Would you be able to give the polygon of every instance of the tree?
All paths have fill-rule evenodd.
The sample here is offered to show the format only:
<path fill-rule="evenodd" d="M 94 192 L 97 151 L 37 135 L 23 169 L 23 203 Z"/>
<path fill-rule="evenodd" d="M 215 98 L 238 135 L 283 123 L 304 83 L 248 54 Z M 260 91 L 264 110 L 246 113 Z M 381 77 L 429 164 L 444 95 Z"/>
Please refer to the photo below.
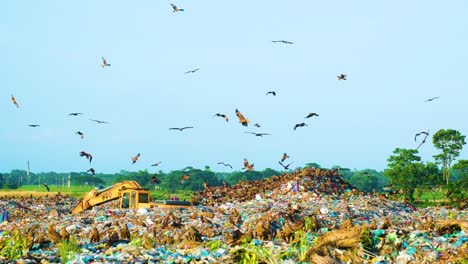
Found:
<path fill-rule="evenodd" d="M 322 167 L 318 164 L 314 162 L 310 162 L 312 163 L 307 163 L 305 167 L 308 168 L 306 167 L 313 168 L 320 168 Z"/>
<path fill-rule="evenodd" d="M 388 163 L 388 167 L 384 172 L 385 175 L 390 178 L 391 182 L 395 187 L 397 189 L 402 189 L 406 200 L 407 199 L 413 202 L 413 195 L 415 190 L 419 183 L 423 181 L 425 165 L 421 162 L 420 163 L 421 158 L 417 155 L 419 151 L 412 149 L 404 149 L 396 148 L 393 152 L 395 155 L 390 156 L 387 161 Z"/>
<path fill-rule="evenodd" d="M 433 140 L 434 146 L 443 152 L 434 156 L 437 162 L 442 164 L 443 172 L 443 178 L 448 185 L 450 178 L 450 167 L 453 160 L 459 156 L 460 152 L 465 144 L 465 136 L 460 133 L 459 131 L 450 129 L 442 129 L 433 134 Z"/>

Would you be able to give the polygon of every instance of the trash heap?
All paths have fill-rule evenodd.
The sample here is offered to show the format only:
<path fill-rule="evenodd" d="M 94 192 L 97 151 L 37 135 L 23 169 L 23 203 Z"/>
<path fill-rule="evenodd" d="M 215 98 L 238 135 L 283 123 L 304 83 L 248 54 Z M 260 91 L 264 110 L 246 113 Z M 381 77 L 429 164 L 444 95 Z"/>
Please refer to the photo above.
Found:
<path fill-rule="evenodd" d="M 109 203 L 75 215 L 68 214 L 78 201 L 64 197 L 53 197 L 2 201 L 11 213 L 11 221 L 0 224 L 0 260 L 20 259 L 24 263 L 89 263 L 93 262 L 136 263 L 156 262 L 161 263 L 250 263 L 415 263 L 447 263 L 468 258 L 468 211 L 444 207 L 417 209 L 410 205 L 388 200 L 384 196 L 369 194 L 365 195 L 352 189 L 336 172 L 316 169 L 306 169 L 256 182 L 240 183 L 233 186 L 211 187 L 195 196 L 203 204 L 189 209 L 152 209 L 122 210 L 114 209 Z M 28 208 L 19 209 L 18 204 Z"/>

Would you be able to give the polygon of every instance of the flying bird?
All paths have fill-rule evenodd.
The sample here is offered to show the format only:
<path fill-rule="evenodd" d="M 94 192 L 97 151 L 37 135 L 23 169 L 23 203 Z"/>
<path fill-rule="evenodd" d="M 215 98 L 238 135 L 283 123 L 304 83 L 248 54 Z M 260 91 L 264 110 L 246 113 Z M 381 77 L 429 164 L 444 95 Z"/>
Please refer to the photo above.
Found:
<path fill-rule="evenodd" d="M 347 80 L 347 75 L 345 74 L 341 74 L 337 76 L 338 80 Z"/>
<path fill-rule="evenodd" d="M 224 118 L 226 122 L 228 122 L 228 118 L 227 115 L 218 113 L 213 116 L 215 117 L 220 117 Z"/>
<path fill-rule="evenodd" d="M 200 70 L 198 67 L 197 69 L 186 71 L 185 74 L 194 73 Z"/>
<path fill-rule="evenodd" d="M 179 9 L 175 4 L 171 3 L 172 9 L 173 7 L 173 12 L 185 11 L 183 10 L 185 9 Z"/>
<path fill-rule="evenodd" d="M 81 150 L 80 155 L 82 158 L 83 156 L 87 158 L 85 159 L 88 159 L 91 164 L 92 159 L 93 159 L 92 155 L 84 151 L 82 151 Z"/>
<path fill-rule="evenodd" d="M 29 127 L 38 127 L 41 125 L 35 124 L 30 124 Z"/>
<path fill-rule="evenodd" d="M 102 57 L 102 65 L 101 63 L 102 68 L 106 67 L 111 66 L 111 63 L 110 65 L 104 57 Z"/>
<path fill-rule="evenodd" d="M 425 131 L 420 132 L 415 135 L 415 142 L 417 138 L 417 137 L 422 134 L 426 135 L 425 136 L 416 149 L 417 151 L 421 146 L 421 145 L 425 143 L 426 140 L 429 135 L 429 129 L 427 132 Z"/>
<path fill-rule="evenodd" d="M 71 116 L 76 116 L 84 114 L 82 113 L 71 113 L 67 115 Z"/>
<path fill-rule="evenodd" d="M 440 98 L 439 96 L 431 98 L 430 98 L 426 100 L 425 101 L 425 102 L 429 102 L 434 100 Z"/>
<path fill-rule="evenodd" d="M 261 137 L 265 135 L 272 135 L 268 133 L 260 133 L 250 132 L 246 132 L 244 133 L 254 134 L 256 136 Z"/>
<path fill-rule="evenodd" d="M 163 162 L 158 162 L 153 164 L 150 166 L 154 166 L 154 167 L 159 165 L 159 164 Z"/>
<path fill-rule="evenodd" d="M 249 164 L 248 160 L 244 158 L 244 168 L 241 169 L 243 170 L 250 171 L 254 170 L 254 164 Z"/>
<path fill-rule="evenodd" d="M 50 190 L 49 186 L 45 183 L 41 184 L 46 187 L 47 191 L 50 192 Z"/>
<path fill-rule="evenodd" d="M 266 94 L 266 95 L 271 94 L 274 96 L 276 96 L 276 92 L 274 91 L 268 91 Z"/>
<path fill-rule="evenodd" d="M 290 165 L 293 163 L 294 162 L 292 162 L 287 165 L 285 165 L 280 161 L 277 162 L 286 170 L 288 170 Z"/>
<path fill-rule="evenodd" d="M 294 131 L 295 130 L 299 127 L 303 127 L 308 125 L 305 123 L 298 123 L 300 124 L 296 124 L 294 127 Z"/>
<path fill-rule="evenodd" d="M 89 120 L 92 121 L 93 121 L 99 124 L 108 124 L 108 122 L 99 120 L 91 119 Z"/>
<path fill-rule="evenodd" d="M 320 116 L 316 113 L 310 113 L 304 118 L 310 118 L 314 116 Z"/>
<path fill-rule="evenodd" d="M 82 132 L 78 131 L 75 133 L 81 137 L 82 140 L 84 138 L 84 134 Z"/>
<path fill-rule="evenodd" d="M 95 171 L 94 168 L 91 168 L 86 171 L 92 174 L 95 175 Z"/>
<path fill-rule="evenodd" d="M 136 163 L 140 156 L 140 153 L 137 154 L 137 155 L 131 158 L 132 162 L 132 164 Z"/>
<path fill-rule="evenodd" d="M 17 102 L 15 97 L 12 95 L 11 96 L 11 100 L 14 105 L 18 108 L 19 108 L 19 106 L 18 102 Z"/>
<path fill-rule="evenodd" d="M 290 44 L 294 44 L 294 43 L 289 41 L 283 40 L 274 40 L 271 42 L 276 43 Z"/>
<path fill-rule="evenodd" d="M 281 159 L 281 162 L 285 162 L 284 161 L 291 156 L 287 155 L 287 154 L 288 153 L 284 153 Z"/>
<path fill-rule="evenodd" d="M 225 166 L 230 167 L 232 169 L 233 168 L 232 165 L 222 162 L 218 162 L 217 164 L 221 164 Z"/>
<path fill-rule="evenodd" d="M 254 126 L 260 128 L 262 126 L 260 124 L 256 123 L 255 122 Z"/>
<path fill-rule="evenodd" d="M 235 109 L 235 112 L 238 118 L 240 123 L 244 126 L 248 126 L 248 122 L 249 123 L 251 122 L 243 116 L 238 110 L 239 109 Z"/>
<path fill-rule="evenodd" d="M 186 129 L 195 128 L 193 127 L 184 127 L 180 128 L 169 128 L 169 130 L 177 130 L 182 131 Z"/>

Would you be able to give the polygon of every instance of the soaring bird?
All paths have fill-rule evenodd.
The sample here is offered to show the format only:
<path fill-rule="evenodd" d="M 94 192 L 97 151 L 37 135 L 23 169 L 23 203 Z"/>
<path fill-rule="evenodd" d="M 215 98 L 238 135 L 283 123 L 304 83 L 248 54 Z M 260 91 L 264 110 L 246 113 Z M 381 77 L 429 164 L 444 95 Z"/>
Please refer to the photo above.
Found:
<path fill-rule="evenodd" d="M 251 171 L 254 170 L 254 164 L 249 164 L 248 160 L 244 158 L 244 168 L 241 169 L 245 170 L 244 169 L 247 171 Z"/>
<path fill-rule="evenodd" d="M 198 67 L 197 69 L 186 71 L 185 74 L 194 73 L 200 70 Z"/>
<path fill-rule="evenodd" d="M 154 167 L 159 165 L 159 164 L 163 162 L 158 162 L 153 164 L 150 166 L 154 166 Z"/>
<path fill-rule="evenodd" d="M 99 120 L 91 119 L 89 120 L 92 121 L 99 123 L 97 124 L 108 124 L 108 122 Z"/>
<path fill-rule="evenodd" d="M 345 74 L 341 74 L 337 76 L 338 80 L 347 80 L 347 75 Z"/>
<path fill-rule="evenodd" d="M 249 123 L 251 122 L 243 116 L 238 110 L 239 109 L 235 109 L 235 112 L 238 118 L 240 123 L 244 126 L 248 126 L 248 122 Z"/>
<path fill-rule="evenodd" d="M 418 136 L 422 134 L 426 135 L 426 138 L 429 134 L 429 131 L 425 132 L 427 131 L 421 131 L 423 132 L 416 133 L 414 139 L 415 143 L 416 141 Z"/>
<path fill-rule="evenodd" d="M 310 113 L 304 118 L 310 118 L 314 116 L 320 116 L 316 113 Z"/>
<path fill-rule="evenodd" d="M 231 168 L 232 169 L 233 168 L 232 165 L 222 162 L 218 162 L 217 164 L 220 164 Z"/>
<path fill-rule="evenodd" d="M 260 128 L 261 126 L 259 123 L 255 123 L 254 126 Z"/>
<path fill-rule="evenodd" d="M 81 137 L 82 140 L 84 138 L 84 134 L 80 131 L 78 131 L 75 133 Z"/>
<path fill-rule="evenodd" d="M 171 3 L 172 9 L 173 7 L 173 12 L 185 11 L 183 10 L 185 9 L 179 9 L 175 4 Z"/>
<path fill-rule="evenodd" d="M 95 175 L 95 171 L 94 168 L 91 168 L 86 171 L 92 174 Z"/>
<path fill-rule="evenodd" d="M 440 98 L 439 96 L 431 98 L 430 98 L 426 100 L 425 101 L 425 102 L 429 102 L 434 100 Z"/>
<path fill-rule="evenodd" d="M 429 135 L 429 129 L 427 132 L 425 131 L 420 132 L 415 135 L 415 142 L 417 138 L 417 137 L 422 134 L 426 135 L 425 136 L 416 149 L 419 149 L 420 148 L 422 144 L 424 144 L 426 140 Z"/>
<path fill-rule="evenodd" d="M 283 40 L 274 40 L 271 42 L 276 43 L 290 44 L 294 44 L 294 43 L 289 41 Z"/>
<path fill-rule="evenodd" d="M 74 116 L 83 115 L 83 113 L 71 113 L 67 115 L 71 116 Z"/>
<path fill-rule="evenodd" d="M 250 132 L 246 132 L 244 133 L 254 134 L 256 136 L 261 137 L 265 135 L 272 135 L 268 133 L 260 133 Z"/>
<path fill-rule="evenodd" d="M 277 162 L 286 170 L 288 170 L 290 165 L 293 163 L 294 162 L 292 162 L 287 165 L 285 165 L 280 161 Z"/>
<path fill-rule="evenodd" d="M 50 192 L 50 190 L 49 186 L 45 183 L 41 184 L 46 187 L 47 191 Z"/>
<path fill-rule="evenodd" d="M 287 154 L 288 153 L 284 153 L 281 159 L 281 162 L 285 162 L 284 161 L 291 156 L 287 155 Z"/>
<path fill-rule="evenodd" d="M 111 63 L 110 65 L 104 57 L 102 57 L 102 65 L 101 63 L 102 68 L 109 66 L 111 66 Z"/>
<path fill-rule="evenodd" d="M 182 131 L 186 129 L 195 128 L 193 127 L 187 127 L 177 128 L 173 127 L 175 128 L 169 128 L 169 130 L 177 130 Z"/>
<path fill-rule="evenodd" d="M 89 161 L 91 163 L 93 157 L 92 156 L 92 155 L 84 151 L 81 151 L 80 154 L 81 157 L 85 156 Z"/>
<path fill-rule="evenodd" d="M 131 158 L 132 162 L 132 164 L 136 163 L 140 156 L 140 153 L 137 154 L 137 155 Z"/>
<path fill-rule="evenodd" d="M 229 120 L 227 116 L 228 115 L 217 113 L 213 116 L 216 117 L 220 117 L 224 118 L 227 123 Z"/>
<path fill-rule="evenodd" d="M 19 106 L 18 102 L 17 102 L 15 97 L 12 95 L 11 96 L 11 100 L 14 105 L 18 108 L 19 108 Z"/>
<path fill-rule="evenodd" d="M 294 131 L 295 130 L 299 127 L 303 127 L 308 125 L 305 123 L 298 123 L 300 124 L 296 124 L 294 127 Z"/>
<path fill-rule="evenodd" d="M 35 124 L 30 124 L 29 127 L 38 127 L 41 125 Z"/>
<path fill-rule="evenodd" d="M 160 184 L 160 181 L 157 177 L 157 175 L 153 175 L 150 181 L 152 183 L 156 184 Z"/>
<path fill-rule="evenodd" d="M 274 96 L 276 96 L 276 92 L 274 91 L 268 91 L 266 94 L 266 95 L 271 94 Z"/>

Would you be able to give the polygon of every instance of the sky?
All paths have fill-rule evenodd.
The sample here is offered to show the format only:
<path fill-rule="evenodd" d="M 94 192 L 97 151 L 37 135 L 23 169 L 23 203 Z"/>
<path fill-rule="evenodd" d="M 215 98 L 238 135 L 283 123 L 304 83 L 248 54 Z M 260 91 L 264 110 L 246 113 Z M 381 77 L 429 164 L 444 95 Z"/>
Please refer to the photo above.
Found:
<path fill-rule="evenodd" d="M 125 170 L 169 171 L 190 166 L 203 169 L 207 164 L 213 171 L 232 171 L 216 162 L 232 163 L 235 171 L 241 169 L 245 157 L 259 170 L 266 168 L 281 169 L 278 162 L 284 152 L 289 154 L 292 169 L 313 161 L 324 167 L 338 166 L 354 169 L 385 169 L 388 158 L 395 148 L 417 148 L 418 142 L 413 141 L 416 133 L 429 130 L 431 134 L 419 150 L 423 161 L 431 161 L 438 152 L 432 145 L 432 134 L 441 129 L 455 129 L 468 136 L 468 83 L 467 79 L 468 53 L 468 2 L 464 0 L 444 1 L 333 1 L 248 1 L 178 0 L 173 2 L 184 12 L 172 12 L 171 1 L 137 0 L 28 1 L 19 0 L 0 3 L 0 152 L 0 173 L 25 168 L 29 159 L 32 172 L 81 172 L 93 167 L 97 173 L 113 173 Z M 235 108 L 251 121 L 248 127 L 242 126 L 235 115 Z M 92 164 L 78 155 L 81 150 L 93 154 Z M 260 138 L 243 132 L 262 132 L 272 134 Z M 181 132 L 167 129 L 182 126 L 195 127 Z M 112 66 L 101 68 L 101 57 L 105 57 Z M 228 114 L 229 122 L 213 115 L 217 113 Z M 309 125 L 293 130 L 294 125 L 305 121 Z M 272 43 L 272 40 L 288 40 L 295 44 Z M 341 82 L 336 76 L 342 73 L 347 74 L 347 80 Z M 130 159 L 141 152 L 140 159 L 133 165 Z M 10 95 L 16 96 L 19 108 L 12 104 Z M 319 117 L 303 118 L 310 112 L 317 112 Z M 459 157 L 468 159 L 467 145 Z M 97 124 L 89 119 L 103 120 L 110 124 Z M 83 112 L 81 116 L 67 116 L 73 112 Z M 197 68 L 201 69 L 193 74 L 183 74 Z M 84 133 L 84 140 L 76 134 L 77 130 Z M 265 95 L 269 91 L 275 91 L 277 96 Z M 424 100 L 438 96 L 436 100 L 429 102 Z M 150 165 L 162 161 L 158 168 Z M 34 129 L 28 124 L 40 124 Z"/>

